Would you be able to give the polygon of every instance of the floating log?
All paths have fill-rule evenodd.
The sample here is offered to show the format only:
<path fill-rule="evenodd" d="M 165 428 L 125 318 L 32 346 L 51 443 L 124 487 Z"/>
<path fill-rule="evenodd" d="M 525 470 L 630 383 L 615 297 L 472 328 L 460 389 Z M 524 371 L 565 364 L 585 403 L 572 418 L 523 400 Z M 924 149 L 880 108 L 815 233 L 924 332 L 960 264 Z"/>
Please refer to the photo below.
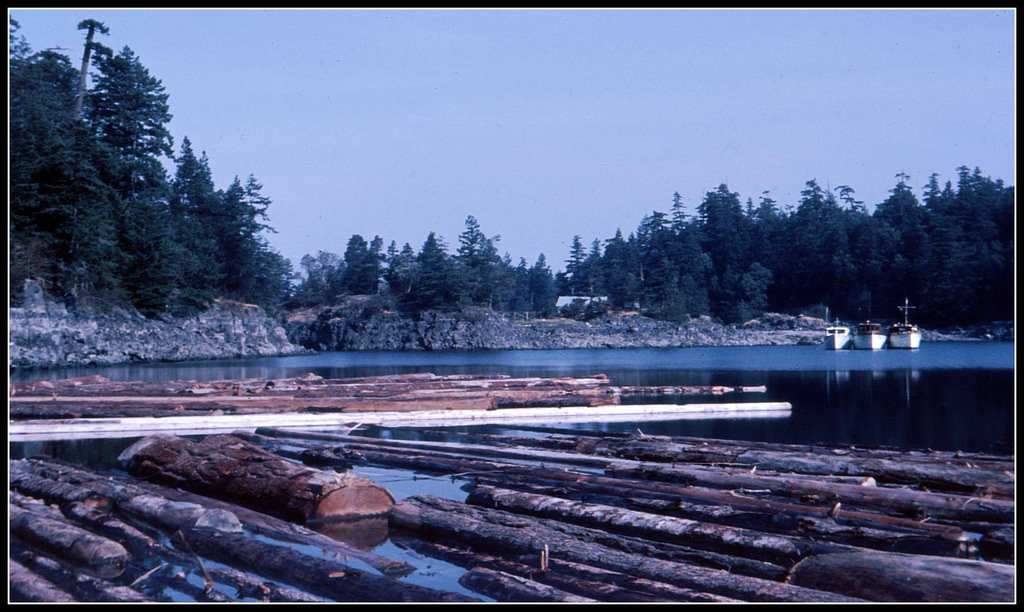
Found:
<path fill-rule="evenodd" d="M 578 603 L 596 601 L 589 598 L 576 596 L 551 586 L 496 570 L 485 568 L 477 567 L 472 569 L 459 578 L 459 583 L 469 589 L 504 602 L 569 602 Z"/>
<path fill-rule="evenodd" d="M 13 559 L 9 559 L 9 590 L 11 601 L 18 602 L 47 602 L 51 603 L 74 602 L 77 600 L 69 593 L 61 589 L 50 581 L 25 567 Z"/>
<path fill-rule="evenodd" d="M 904 602 L 1011 602 L 1015 600 L 1014 567 L 980 561 L 893 554 L 885 555 L 875 552 L 817 556 L 806 559 L 794 567 L 789 583 L 879 601 Z"/>
<path fill-rule="evenodd" d="M 144 438 L 127 449 L 119 457 L 120 464 L 134 475 L 167 485 L 179 487 L 216 498 L 227 499 L 299 523 L 314 519 L 340 519 L 384 515 L 394 502 L 393 496 L 383 487 L 366 479 L 315 470 L 293 463 L 233 436 L 223 435 L 209 436 L 198 442 L 174 436 L 161 435 Z"/>
<path fill-rule="evenodd" d="M 399 545 L 412 549 L 419 553 L 444 560 L 466 568 L 484 567 L 535 581 L 584 597 L 603 602 L 728 601 L 737 601 L 732 599 L 652 581 L 648 581 L 624 574 L 560 560 L 543 557 L 543 551 L 537 555 L 510 555 L 496 556 L 481 552 L 452 547 L 436 542 L 430 542 L 415 538 L 399 538 Z"/>
<path fill-rule="evenodd" d="M 73 596 L 73 600 L 87 602 L 140 602 L 153 601 L 151 598 L 128 586 L 115 584 L 107 580 L 81 573 L 74 568 L 43 556 L 15 544 L 10 549 L 10 561 L 12 565 L 12 587 L 15 581 L 13 566 L 28 567 L 34 572 L 45 577 L 50 584 L 59 585 Z M 52 600 L 34 600 L 37 601 L 67 601 L 59 598 Z"/>
<path fill-rule="evenodd" d="M 934 489 L 968 492 L 980 492 L 1012 498 L 1014 484 L 1012 460 L 1005 460 L 991 467 L 976 465 L 976 461 L 965 458 L 957 459 L 938 453 L 923 455 L 903 453 L 895 457 L 876 457 L 849 449 L 817 447 L 806 449 L 764 449 L 706 441 L 688 443 L 666 438 L 634 435 L 624 439 L 581 439 L 578 450 L 582 452 L 643 461 L 725 464 L 735 464 L 764 470 L 816 475 L 845 475 L 875 478 L 878 482 L 917 485 Z"/>
<path fill-rule="evenodd" d="M 130 557 L 128 551 L 118 542 L 97 535 L 63 521 L 11 504 L 9 508 L 10 516 L 9 524 L 11 533 L 39 547 L 50 550 L 74 563 L 78 564 L 95 575 L 103 577 L 115 577 L 121 574 Z"/>
<path fill-rule="evenodd" d="M 224 563 L 244 567 L 261 575 L 269 575 L 293 585 L 298 585 L 312 593 L 337 601 L 362 601 L 367 602 L 402 601 L 442 602 L 447 601 L 474 601 L 471 597 L 398 581 L 387 577 L 371 574 L 334 561 L 301 553 L 287 546 L 269 544 L 240 534 L 234 534 L 202 529 L 192 529 L 182 532 L 183 539 L 196 554 Z"/>
<path fill-rule="evenodd" d="M 840 503 L 845 506 L 880 509 L 902 515 L 920 518 L 931 517 L 962 521 L 981 521 L 1012 522 L 1014 503 L 1008 500 L 981 498 L 943 493 L 933 493 L 902 488 L 873 487 L 773 476 L 723 474 L 719 471 L 701 467 L 644 463 L 640 465 L 615 462 L 605 471 L 611 475 L 671 481 L 718 488 L 764 490 L 781 495 L 814 497 L 828 503 Z"/>
<path fill-rule="evenodd" d="M 8 414 L 18 435 L 41 434 L 39 422 L 33 427 L 22 426 L 21 421 L 70 421 L 90 419 L 138 419 L 159 417 L 206 416 L 212 417 L 266 414 L 360 414 L 447 411 L 504 410 L 534 408 L 594 408 L 620 405 L 624 396 L 715 395 L 734 392 L 735 388 L 718 386 L 654 387 L 612 387 L 607 376 L 538 378 L 512 378 L 505 376 L 442 376 L 419 374 L 327 380 L 311 374 L 290 379 L 197 382 L 193 381 L 141 381 L 113 382 L 100 377 L 12 383 Z M 726 410 L 722 405 L 707 405 L 697 411 Z M 51 423 L 49 427 L 67 429 L 68 423 Z M 765 411 L 752 403 L 742 409 Z M 641 414 L 639 407 L 631 408 L 629 414 Z M 241 421 L 235 421 L 234 427 L 243 427 Z M 172 420 L 162 424 L 170 428 Z M 691 407 L 682 412 L 698 410 Z"/>
<path fill-rule="evenodd" d="M 347 549 L 321 545 L 332 540 L 323 536 L 302 541 L 308 546 L 324 553 L 323 557 L 294 550 L 292 545 L 280 545 L 244 534 L 236 516 L 217 507 L 208 507 L 184 501 L 173 501 L 151 493 L 140 492 L 141 487 L 157 487 L 150 484 L 133 485 L 60 465 L 48 461 L 20 460 L 12 463 L 11 486 L 16 489 L 54 489 L 64 499 L 95 499 L 99 489 L 112 500 L 117 512 L 134 520 L 143 520 L 173 535 L 170 541 L 188 555 L 165 550 L 157 543 L 154 555 L 165 555 L 178 564 L 193 555 L 205 581 L 211 578 L 199 559 L 208 559 L 281 581 L 323 598 L 345 601 L 467 601 L 472 599 L 463 595 L 398 581 L 391 577 L 373 574 L 337 561 Z M 135 582 L 154 581 L 163 583 L 198 601 L 226 601 L 230 599 L 208 582 L 206 589 L 189 585 L 186 579 L 171 580 L 155 566 L 128 577 Z M 70 477 L 68 482 L 51 481 L 36 472 L 55 474 L 59 472 Z M 292 592 L 282 592 L 283 596 L 299 600 L 309 600 Z M 246 584 L 258 586 L 261 581 L 253 576 Z M 49 513 L 56 513 L 57 509 L 47 506 Z M 239 583 L 236 575 L 231 583 Z M 327 558 L 333 551 L 334 559 Z"/>
<path fill-rule="evenodd" d="M 465 504 L 450 502 L 431 496 L 414 496 L 395 505 L 391 512 L 392 523 L 404 528 L 420 531 L 429 537 L 452 538 L 468 542 L 478 542 L 497 550 L 524 552 L 540 550 L 546 545 L 550 547 L 551 556 L 594 565 L 688 588 L 692 588 L 747 601 L 853 601 L 857 599 L 759 578 L 739 575 L 731 572 L 678 561 L 668 561 L 643 554 L 630 553 L 604 545 L 586 543 L 552 529 L 544 529 L 538 520 L 527 523 L 522 517 L 507 514 L 501 524 L 478 520 Z"/>
<path fill-rule="evenodd" d="M 560 520 L 613 532 L 656 540 L 673 542 L 698 548 L 791 565 L 809 555 L 856 551 L 856 548 L 738 528 L 717 524 L 629 510 L 618 507 L 574 501 L 499 488 L 478 486 L 471 491 L 466 503 Z"/>
<path fill-rule="evenodd" d="M 354 442 L 339 448 L 314 448 L 292 453 L 294 457 L 321 465 L 363 463 L 439 473 L 471 475 L 478 480 L 499 483 L 517 482 L 522 489 L 523 483 L 558 482 L 553 486 L 582 488 L 583 495 L 600 494 L 630 495 L 631 499 L 645 495 L 672 499 L 672 510 L 698 512 L 694 517 L 723 522 L 726 512 L 734 516 L 734 526 L 777 531 L 788 527 L 791 531 L 846 544 L 929 554 L 970 555 L 976 553 L 971 538 L 955 525 L 932 523 L 884 513 L 855 510 L 829 500 L 819 499 L 817 504 L 808 504 L 805 496 L 789 501 L 784 495 L 775 500 L 760 494 L 745 493 L 742 489 L 726 491 L 691 485 L 682 487 L 665 483 L 532 467 L 422 451 L 401 452 L 402 442 L 391 440 L 380 445 L 388 451 L 375 451 L 376 442 L 364 438 L 369 444 Z"/>
<path fill-rule="evenodd" d="M 199 525 L 218 525 L 223 529 L 229 528 L 234 518 L 245 529 L 269 538 L 312 545 L 338 557 L 358 559 L 387 576 L 396 577 L 408 574 L 415 569 L 407 564 L 350 546 L 299 525 L 237 505 L 173 488 L 146 482 L 131 483 L 108 476 L 101 476 L 82 469 L 58 463 L 52 460 L 30 459 L 10 462 L 10 485 L 13 489 L 61 506 L 67 512 L 83 499 L 118 511 L 145 524 L 153 525 L 169 533 Z M 155 547 L 155 543 L 148 538 L 137 545 L 144 549 Z M 129 538 L 129 548 L 138 551 Z M 113 536 L 121 542 L 126 541 L 119 536 Z"/>

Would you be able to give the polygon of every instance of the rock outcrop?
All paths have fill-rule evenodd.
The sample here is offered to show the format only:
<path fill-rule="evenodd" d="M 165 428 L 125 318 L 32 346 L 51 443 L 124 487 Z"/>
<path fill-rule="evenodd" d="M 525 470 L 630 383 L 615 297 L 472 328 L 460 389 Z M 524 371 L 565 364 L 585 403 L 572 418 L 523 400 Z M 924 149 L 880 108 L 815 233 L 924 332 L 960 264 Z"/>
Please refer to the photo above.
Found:
<path fill-rule="evenodd" d="M 783 315 L 770 315 L 742 325 L 723 325 L 705 317 L 681 323 L 658 321 L 635 314 L 609 314 L 590 321 L 563 319 L 510 320 L 499 314 L 482 310 L 451 312 L 430 311 L 411 316 L 354 305 L 349 302 L 338 306 L 293 314 L 286 322 L 285 329 L 292 342 L 316 351 L 365 350 L 401 350 L 410 351 L 617 348 L 647 348 L 713 346 L 736 346 L 820 343 L 825 324 L 821 319 Z"/>
<path fill-rule="evenodd" d="M 27 282 L 23 300 L 19 307 L 9 309 L 9 363 L 11 367 L 55 367 L 105 365 L 136 362 L 197 360 L 299 354 L 309 352 L 288 340 L 283 327 L 258 306 L 228 301 L 217 301 L 207 310 L 192 317 L 147 319 L 137 312 L 121 309 L 104 312 L 69 310 L 65 305 L 48 300 L 37 285 Z"/>

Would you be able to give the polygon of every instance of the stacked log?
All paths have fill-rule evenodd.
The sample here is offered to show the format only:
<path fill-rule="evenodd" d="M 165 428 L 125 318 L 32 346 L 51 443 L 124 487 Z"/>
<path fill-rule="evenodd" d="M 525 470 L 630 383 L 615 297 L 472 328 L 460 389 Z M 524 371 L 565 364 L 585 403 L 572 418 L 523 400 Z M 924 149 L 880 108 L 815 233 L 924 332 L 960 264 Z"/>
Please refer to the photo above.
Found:
<path fill-rule="evenodd" d="M 308 468 L 282 458 L 233 436 L 225 435 L 209 436 L 198 442 L 175 436 L 159 435 L 144 438 L 124 451 L 118 459 L 123 468 L 139 477 L 213 497 L 231 499 L 254 508 L 300 524 L 310 520 L 360 518 L 384 515 L 394 502 L 394 498 L 384 487 L 366 479 Z"/>
<path fill-rule="evenodd" d="M 396 568 L 402 564 L 352 549 L 294 524 L 238 506 L 178 491 L 179 500 L 159 494 L 173 489 L 103 474 L 45 459 L 33 458 L 10 462 L 12 529 L 10 585 L 13 598 L 22 601 L 163 601 L 184 598 L 200 601 L 270 600 L 277 601 L 468 601 L 467 596 L 404 582 L 390 576 L 356 568 L 339 560 L 355 557 L 368 562 L 377 557 L 376 567 Z M 82 503 L 106 514 L 105 518 L 82 511 Z M 302 552 L 292 547 L 295 540 L 307 545 Z M 227 566 L 214 569 L 213 562 Z M 98 534 L 105 524 L 106 534 Z"/>
<path fill-rule="evenodd" d="M 764 469 L 735 460 L 757 449 L 764 455 L 769 445 L 702 440 L 703 452 L 691 455 L 692 465 L 678 451 L 660 456 L 648 448 L 642 461 L 618 458 L 606 449 L 653 441 L 650 436 L 614 436 L 592 435 L 536 437 L 424 432 L 422 437 L 462 438 L 468 442 L 433 442 L 291 432 L 289 445 L 304 448 L 294 455 L 329 466 L 332 460 L 462 476 L 478 483 L 466 500 L 468 505 L 504 511 L 515 517 L 494 522 L 545 519 L 615 533 L 617 538 L 642 534 L 645 540 L 687 548 L 688 561 L 708 567 L 729 567 L 732 573 L 802 585 L 869 600 L 934 601 L 1004 601 L 1012 597 L 1012 568 L 1003 562 L 1012 563 L 1013 500 L 999 496 L 1012 483 L 1013 457 L 971 456 L 907 450 L 908 469 L 898 470 L 902 453 L 893 449 L 818 449 L 819 453 L 849 458 L 841 475 L 829 474 L 830 457 L 822 457 L 819 470 L 808 469 L 810 450 L 778 447 L 771 450 L 778 458 L 788 451 L 804 458 L 801 472 Z M 456 521 L 431 523 L 425 533 L 436 541 L 461 541 L 479 555 L 512 545 L 496 536 L 494 541 L 473 540 Z M 399 504 L 391 513 L 398 526 L 416 525 L 408 503 L 421 504 L 419 497 Z M 847 582 L 826 582 L 820 576 L 832 562 L 851 568 Z M 928 486 L 899 482 L 887 473 L 907 474 L 914 468 L 927 475 Z M 962 491 L 971 474 L 984 476 L 986 484 L 966 496 Z M 928 584 L 928 588 L 896 588 L 891 581 Z M 275 438 L 251 436 L 273 446 Z M 995 533 L 1003 538 L 1001 547 L 992 545 Z M 462 508 L 443 507 L 449 513 L 465 512 Z M 882 465 L 867 459 L 885 457 Z M 947 490 L 931 490 L 944 482 Z M 734 598 L 738 593 L 716 592 Z"/>
<path fill-rule="evenodd" d="M 254 379 L 204 382 L 188 381 L 112 381 L 96 376 L 50 381 L 14 382 L 10 386 L 9 411 L 10 419 L 70 419 L 86 417 L 122 418 L 144 416 L 173 416 L 215 414 L 246 414 L 276 412 L 329 412 L 350 413 L 472 409 L 486 410 L 501 408 L 599 406 L 620 404 L 623 397 L 717 395 L 747 390 L 720 386 L 655 387 L 615 387 L 604 374 L 585 377 L 557 377 L 553 378 L 461 375 L 439 376 L 427 373 L 339 379 L 326 379 L 312 374 L 286 379 Z"/>
<path fill-rule="evenodd" d="M 907 601 L 1001 602 L 1014 600 L 1014 457 L 985 454 L 749 442 L 574 431 L 545 435 L 501 435 L 421 430 L 418 440 L 263 429 L 191 440 L 163 435 L 142 439 L 120 455 L 120 465 L 132 479 L 38 458 L 11 461 L 11 594 L 24 601 L 165 601 L 170 596 L 207 602 L 247 599 L 282 601 L 461 601 L 467 597 L 406 582 L 411 567 L 310 530 L 330 520 L 347 527 L 355 517 L 375 516 L 400 547 L 462 567 L 461 587 L 497 601 L 663 601 L 758 602 Z M 417 492 L 399 501 L 377 484 L 334 471 L 371 465 L 443 476 L 464 485 L 456 500 Z M 428 383 L 453 396 L 472 388 L 514 386 L 527 379 L 413 376 L 351 382 L 345 393 L 381 400 L 382 384 L 405 396 Z M 364 561 L 373 571 L 355 569 L 340 559 Z"/>

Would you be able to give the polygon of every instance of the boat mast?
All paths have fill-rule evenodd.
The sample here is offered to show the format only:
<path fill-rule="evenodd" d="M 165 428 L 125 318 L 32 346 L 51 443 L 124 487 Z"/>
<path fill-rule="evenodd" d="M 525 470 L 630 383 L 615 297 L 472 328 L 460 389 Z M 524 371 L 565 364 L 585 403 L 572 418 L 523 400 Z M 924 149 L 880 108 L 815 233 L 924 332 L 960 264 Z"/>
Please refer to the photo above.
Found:
<path fill-rule="evenodd" d="M 898 306 L 899 310 L 903 311 L 904 315 L 904 325 L 907 326 L 909 325 L 908 318 L 908 310 L 916 307 L 909 307 L 909 298 L 905 298 L 905 304 L 902 306 Z"/>

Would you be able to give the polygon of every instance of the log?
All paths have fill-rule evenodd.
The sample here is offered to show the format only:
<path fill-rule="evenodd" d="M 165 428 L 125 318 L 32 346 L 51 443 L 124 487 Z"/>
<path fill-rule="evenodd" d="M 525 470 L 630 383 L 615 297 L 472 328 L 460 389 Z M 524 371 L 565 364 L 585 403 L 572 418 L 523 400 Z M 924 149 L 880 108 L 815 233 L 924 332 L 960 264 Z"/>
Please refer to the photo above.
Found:
<path fill-rule="evenodd" d="M 976 555 L 971 537 L 959 529 L 944 527 L 940 530 L 872 522 L 861 517 L 855 520 L 848 514 L 842 518 L 819 515 L 817 509 L 770 506 L 751 508 L 742 503 L 734 505 L 719 500 L 697 503 L 683 499 L 676 489 L 639 488 L 629 481 L 620 481 L 616 484 L 603 484 L 586 480 L 555 480 L 535 475 L 522 477 L 508 473 L 478 474 L 473 477 L 476 483 L 509 488 L 526 492 L 673 516 L 770 533 L 801 535 L 815 540 L 895 552 L 955 556 Z"/>
<path fill-rule="evenodd" d="M 10 600 L 14 602 L 45 602 L 49 603 L 76 602 L 75 598 L 69 593 L 61 589 L 48 580 L 25 567 L 13 559 L 9 559 L 9 592 Z"/>
<path fill-rule="evenodd" d="M 1014 602 L 1014 567 L 981 561 L 927 557 L 897 554 L 885 555 L 875 552 L 850 553 L 807 558 L 793 569 L 789 583 L 876 601 L 907 602 Z M 897 562 L 888 562 L 894 556 Z"/>
<path fill-rule="evenodd" d="M 49 582 L 70 593 L 75 600 L 86 602 L 138 602 L 153 601 L 151 598 L 130 587 L 118 584 L 79 572 L 66 565 L 33 552 L 15 543 L 10 549 L 10 558 L 12 565 L 16 563 L 21 567 L 28 568 L 42 576 Z M 62 599 L 45 601 L 65 601 Z M 12 569 L 12 584 L 14 574 Z"/>
<path fill-rule="evenodd" d="M 225 435 L 208 436 L 198 443 L 174 436 L 158 435 L 144 438 L 125 450 L 117 459 L 122 467 L 136 476 L 244 505 L 299 523 L 314 519 L 340 519 L 384 515 L 394 502 L 393 496 L 383 487 L 366 479 L 309 469 L 284 459 L 233 436 Z"/>
<path fill-rule="evenodd" d="M 71 562 L 79 565 L 92 574 L 101 577 L 113 578 L 121 574 L 130 558 L 128 551 L 117 542 L 97 535 L 56 518 L 48 517 L 15 505 L 9 505 L 10 520 L 9 525 L 11 533 L 16 535 L 28 542 L 59 555 Z"/>
<path fill-rule="evenodd" d="M 638 537 L 681 544 L 706 550 L 790 565 L 809 555 L 850 552 L 858 549 L 838 545 L 697 521 L 624 509 L 616 507 L 568 500 L 492 487 L 478 486 L 471 491 L 466 503 L 564 521 Z"/>
<path fill-rule="evenodd" d="M 465 505 L 428 496 L 414 496 L 395 505 L 390 514 L 394 525 L 424 533 L 427 537 L 452 538 L 468 542 L 478 542 L 493 549 L 518 552 L 533 552 L 549 545 L 551 556 L 594 565 L 688 588 L 692 588 L 747 601 L 852 601 L 856 599 L 758 578 L 739 575 L 690 563 L 664 560 L 622 551 L 603 545 L 585 543 L 551 529 L 538 528 L 532 521 L 528 530 L 521 527 L 524 521 L 515 515 L 507 516 L 502 525 L 472 518 Z"/>
<path fill-rule="evenodd" d="M 504 602 L 594 602 L 595 600 L 588 598 L 576 596 L 551 586 L 496 570 L 478 567 L 470 570 L 459 579 L 459 583 L 466 588 Z"/>
<path fill-rule="evenodd" d="M 262 602 L 323 602 L 323 599 L 293 588 L 279 586 L 231 568 L 211 566 L 205 569 L 211 578 L 217 581 L 231 586 L 236 589 L 236 598 L 240 600 L 251 599 Z"/>
<path fill-rule="evenodd" d="M 711 469 L 677 465 L 622 463 L 616 461 L 605 471 L 610 475 L 659 480 L 728 489 L 766 490 L 778 495 L 816 498 L 824 503 L 874 509 L 905 516 L 942 518 L 958 521 L 980 521 L 1013 522 L 1014 506 L 1013 501 L 939 493 L 932 493 L 901 488 L 868 487 L 846 484 L 768 476 L 724 474 Z"/>
<path fill-rule="evenodd" d="M 547 559 L 547 569 L 543 569 L 541 555 L 514 555 L 510 558 L 496 556 L 477 551 L 460 549 L 435 542 L 429 542 L 416 538 L 399 538 L 397 544 L 423 554 L 450 562 L 463 567 L 485 567 L 543 583 L 577 595 L 605 602 L 652 602 L 675 601 L 732 602 L 736 600 L 657 582 L 640 579 L 624 574 L 557 559 Z"/>
<path fill-rule="evenodd" d="M 764 449 L 744 447 L 736 444 L 700 443 L 685 443 L 658 438 L 631 436 L 625 439 L 583 439 L 578 446 L 579 452 L 596 453 L 618 458 L 669 463 L 721 463 L 742 465 L 763 470 L 818 475 L 845 475 L 875 478 L 878 482 L 926 486 L 933 489 L 963 492 L 981 491 L 1003 497 L 1013 497 L 1013 462 L 1008 460 L 997 465 L 979 466 L 968 459 L 953 459 L 946 453 L 913 454 L 909 453 L 882 458 L 868 456 L 845 449 L 816 447 L 807 450 L 793 449 Z"/>
<path fill-rule="evenodd" d="M 10 461 L 11 487 L 28 495 L 32 495 L 66 508 L 83 500 L 109 500 L 109 506 L 169 533 L 199 524 L 229 526 L 234 516 L 246 529 L 264 536 L 300 544 L 310 544 L 339 557 L 356 558 L 388 576 L 395 577 L 406 575 L 415 569 L 410 565 L 353 547 L 294 523 L 240 506 L 181 490 L 145 482 L 131 483 L 108 476 L 103 476 L 55 461 L 37 459 Z"/>
<path fill-rule="evenodd" d="M 469 597 L 459 594 L 406 583 L 362 571 L 335 561 L 302 553 L 287 546 L 274 545 L 239 534 L 231 534 L 201 529 L 191 529 L 181 532 L 183 541 L 199 555 L 226 564 L 244 567 L 261 575 L 273 576 L 277 579 L 302 588 L 316 595 L 338 601 L 387 602 L 425 602 L 474 601 Z"/>
<path fill-rule="evenodd" d="M 360 463 L 445 474 L 469 475 L 485 478 L 506 478 L 515 477 L 573 483 L 589 484 L 619 490 L 654 492 L 673 496 L 677 499 L 709 503 L 774 515 L 782 512 L 819 518 L 830 516 L 853 523 L 854 527 L 878 527 L 906 529 L 923 538 L 922 543 L 937 539 L 935 544 L 943 549 L 962 550 L 968 538 L 956 526 L 925 522 L 903 517 L 851 509 L 842 505 L 837 508 L 834 503 L 813 505 L 794 502 L 788 499 L 771 499 L 704 487 L 671 485 L 668 480 L 661 482 L 632 478 L 610 477 L 551 469 L 524 467 L 518 464 L 485 461 L 455 456 L 397 454 L 393 452 L 379 452 L 365 449 L 353 450 L 320 447 L 293 454 L 295 458 L 323 465 Z M 277 450 L 283 455 L 289 451 Z"/>

